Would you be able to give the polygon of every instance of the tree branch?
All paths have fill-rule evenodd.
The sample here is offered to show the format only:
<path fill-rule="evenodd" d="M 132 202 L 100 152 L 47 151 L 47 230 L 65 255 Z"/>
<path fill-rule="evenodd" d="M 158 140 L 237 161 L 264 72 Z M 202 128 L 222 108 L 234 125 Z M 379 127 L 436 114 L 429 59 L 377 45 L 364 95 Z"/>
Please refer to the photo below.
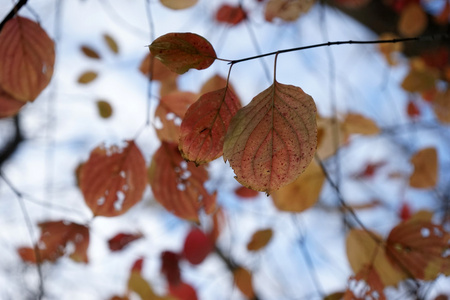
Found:
<path fill-rule="evenodd" d="M 8 14 L 3 20 L 0 24 L 0 31 L 2 30 L 7 21 L 8 21 L 14 17 L 18 12 L 28 1 L 29 0 L 20 0 L 12 9 Z"/>

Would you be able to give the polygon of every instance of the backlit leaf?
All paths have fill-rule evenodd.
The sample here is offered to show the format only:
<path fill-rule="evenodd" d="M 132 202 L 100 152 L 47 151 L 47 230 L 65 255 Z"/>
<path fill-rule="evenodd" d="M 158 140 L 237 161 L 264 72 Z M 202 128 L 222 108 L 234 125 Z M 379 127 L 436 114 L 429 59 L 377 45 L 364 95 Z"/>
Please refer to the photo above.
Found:
<path fill-rule="evenodd" d="M 279 190 L 274 192 L 272 195 L 273 203 L 280 211 L 301 212 L 313 206 L 318 200 L 325 180 L 325 176 L 319 165 L 313 160 L 310 165 L 305 169 L 307 170 L 293 182 L 283 187 Z"/>
<path fill-rule="evenodd" d="M 181 124 L 180 133 L 179 149 L 183 157 L 187 160 L 195 162 L 197 165 L 206 163 L 220 157 L 223 153 L 223 147 L 225 136 L 232 118 L 241 106 L 239 100 L 230 88 L 222 88 L 222 89 L 202 95 L 196 102 L 189 107 L 185 115 Z"/>
<path fill-rule="evenodd" d="M 197 228 L 193 228 L 187 235 L 184 243 L 183 250 L 182 254 L 184 258 L 192 264 L 196 265 L 201 263 L 209 254 L 213 250 L 213 245 L 207 235 L 201 230 Z"/>
<path fill-rule="evenodd" d="M 355 134 L 370 135 L 375 135 L 380 133 L 380 129 L 374 121 L 360 114 L 352 113 L 348 113 L 345 117 L 342 125 L 345 135 Z"/>
<path fill-rule="evenodd" d="M 450 89 L 446 89 L 448 90 L 438 92 L 432 103 L 434 112 L 435 112 L 436 116 L 439 120 L 441 122 L 445 124 L 450 124 Z"/>
<path fill-rule="evenodd" d="M 139 68 L 140 72 L 148 78 L 151 71 L 152 75 L 150 79 L 162 82 L 172 79 L 176 78 L 178 75 L 165 66 L 160 60 L 154 58 L 154 56 L 150 53 L 148 53 L 142 62 Z"/>
<path fill-rule="evenodd" d="M 270 241 L 272 239 L 273 233 L 272 229 L 268 228 L 270 229 L 265 229 L 256 231 L 252 236 L 250 241 L 248 242 L 247 246 L 247 250 L 252 251 L 257 251 L 267 246 L 267 245 Z"/>
<path fill-rule="evenodd" d="M 426 14 L 423 9 L 420 3 L 410 3 L 404 8 L 400 14 L 400 19 L 398 23 L 398 30 L 401 35 L 407 37 L 412 37 L 417 36 L 423 33 L 426 28 L 428 23 L 428 19 Z"/>
<path fill-rule="evenodd" d="M 33 101 L 49 83 L 52 76 L 55 57 L 54 43 L 43 29 L 35 22 L 23 17 L 15 17 L 7 22 L 0 34 L 0 85 L 5 91 L 16 99 L 22 101 Z"/>
<path fill-rule="evenodd" d="M 110 35 L 105 33 L 104 35 L 103 33 L 103 38 L 106 43 L 108 47 L 113 53 L 118 54 L 119 52 L 119 47 L 117 43 L 114 38 Z"/>
<path fill-rule="evenodd" d="M 410 177 L 409 182 L 410 186 L 416 188 L 431 188 L 435 186 L 437 182 L 438 170 L 438 165 L 437 152 L 435 148 L 426 148 L 419 151 L 412 156 L 411 161 L 414 167 L 414 170 Z"/>
<path fill-rule="evenodd" d="M 265 18 L 267 21 L 272 22 L 274 18 L 279 18 L 285 21 L 294 21 L 298 19 L 302 14 L 307 13 L 310 9 L 315 3 L 315 0 L 269 0 L 266 5 L 265 12 Z"/>
<path fill-rule="evenodd" d="M 233 26 L 238 24 L 242 22 L 246 17 L 246 13 L 242 8 L 240 5 L 234 6 L 227 4 L 222 4 L 216 14 L 216 20 L 219 22 L 229 24 Z"/>
<path fill-rule="evenodd" d="M 100 116 L 101 117 L 105 119 L 110 118 L 113 112 L 113 110 L 111 106 L 108 101 L 103 100 L 99 100 L 96 102 L 97 106 L 98 112 Z"/>
<path fill-rule="evenodd" d="M 234 283 L 243 294 L 249 299 L 253 299 L 254 295 L 254 292 L 252 282 L 252 275 L 247 269 L 240 267 L 238 267 L 234 270 L 233 271 Z"/>
<path fill-rule="evenodd" d="M 13 116 L 17 114 L 20 110 L 26 103 L 27 102 L 20 101 L 15 99 L 10 95 L 4 91 L 3 91 L 0 86 L 0 118 L 4 118 Z"/>
<path fill-rule="evenodd" d="M 86 203 L 95 216 L 105 216 L 109 217 L 121 215 L 127 211 L 135 204 L 140 201 L 146 186 L 146 168 L 145 161 L 140 151 L 133 141 L 128 141 L 126 147 L 113 146 L 106 148 L 103 144 L 92 151 L 88 160 L 82 167 L 79 174 L 80 188 L 82 192 Z"/>
<path fill-rule="evenodd" d="M 228 160 L 236 175 L 236 179 L 243 185 L 252 189 L 265 192 L 268 194 L 293 181 L 304 171 L 311 161 L 315 152 L 317 143 L 316 107 L 312 97 L 303 92 L 301 88 L 276 82 L 259 94 L 246 106 L 239 110 L 232 120 L 225 139 L 224 148 L 224 160 Z"/>
<path fill-rule="evenodd" d="M 189 106 L 195 102 L 197 98 L 196 94 L 189 92 L 173 92 L 166 95 L 161 98 L 158 106 L 155 111 L 155 118 L 157 118 L 156 132 L 158 137 L 161 141 L 174 142 L 178 143 L 180 136 L 180 126 L 187 110 Z"/>
<path fill-rule="evenodd" d="M 205 181 L 208 180 L 208 174 L 206 170 L 203 166 L 196 167 L 194 163 L 184 161 L 180 153 L 176 144 L 164 142 L 153 156 L 152 162 L 148 171 L 148 177 L 155 199 L 170 212 L 181 218 L 198 222 L 198 211 L 203 207 L 208 215 L 216 209 L 216 196 L 208 193 L 204 186 Z"/>
<path fill-rule="evenodd" d="M 161 4 L 164 5 L 164 6 L 174 10 L 179 10 L 188 8 L 193 6 L 199 1 L 197 0 L 160 0 Z"/>
<path fill-rule="evenodd" d="M 130 274 L 128 281 L 128 290 L 133 292 L 137 294 L 140 298 L 142 300 L 158 300 L 161 298 L 155 294 L 150 284 L 142 277 L 141 273 L 132 271 Z"/>
<path fill-rule="evenodd" d="M 83 84 L 87 84 L 93 81 L 98 77 L 98 73 L 94 71 L 87 71 L 83 73 L 82 73 L 77 80 L 78 83 Z"/>
<path fill-rule="evenodd" d="M 200 70 L 208 68 L 213 63 L 217 57 L 215 52 L 211 44 L 206 39 L 199 35 L 192 33 L 168 33 L 154 40 L 149 47 L 152 55 L 158 59 L 172 71 L 177 73 L 182 74 L 193 68 Z"/>
<path fill-rule="evenodd" d="M 82 53 L 86 56 L 93 59 L 99 59 L 101 58 L 97 51 L 92 48 L 91 47 L 86 45 L 82 45 L 80 49 L 81 49 Z"/>
<path fill-rule="evenodd" d="M 108 240 L 108 245 L 110 250 L 113 251 L 119 251 L 126 247 L 130 243 L 143 237 L 143 235 L 139 233 L 139 234 L 118 233 L 115 236 Z"/>

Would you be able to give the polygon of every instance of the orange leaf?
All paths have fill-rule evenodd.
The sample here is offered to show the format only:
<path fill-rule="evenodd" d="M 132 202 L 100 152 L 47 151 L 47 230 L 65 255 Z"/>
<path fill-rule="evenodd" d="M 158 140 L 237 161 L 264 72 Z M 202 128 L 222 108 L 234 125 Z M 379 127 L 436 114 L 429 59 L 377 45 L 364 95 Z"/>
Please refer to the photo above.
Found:
<path fill-rule="evenodd" d="M 443 92 L 439 91 L 434 99 L 435 100 L 431 103 L 433 104 L 433 109 L 437 117 L 441 123 L 448 124 L 450 123 L 450 89 L 448 89 L 444 91 Z"/>
<path fill-rule="evenodd" d="M 400 14 L 400 18 L 398 24 L 398 30 L 400 34 L 406 37 L 412 37 L 417 36 L 423 33 L 426 28 L 428 24 L 428 20 L 427 16 L 422 7 L 419 3 L 410 3 L 404 8 Z"/>
<path fill-rule="evenodd" d="M 252 274 L 246 269 L 241 267 L 237 267 L 233 272 L 234 279 L 234 283 L 245 296 L 249 299 L 253 299 L 254 297 L 254 292 L 252 282 Z"/>
<path fill-rule="evenodd" d="M 110 35 L 105 33 L 104 35 L 103 33 L 103 38 L 106 43 L 108 47 L 113 53 L 118 54 L 119 52 L 119 47 L 117 43 L 114 38 Z"/>
<path fill-rule="evenodd" d="M 97 51 L 90 47 L 86 45 L 82 45 L 81 48 L 80 48 L 84 55 L 90 58 L 95 59 L 99 59 L 101 58 Z"/>
<path fill-rule="evenodd" d="M 411 159 L 411 163 L 414 165 L 414 170 L 410 177 L 409 183 L 411 187 L 417 188 L 421 188 L 425 189 L 434 187 L 437 184 L 438 168 L 437 152 L 435 148 L 425 148 L 415 153 Z"/>
<path fill-rule="evenodd" d="M 348 113 L 345 117 L 342 125 L 344 131 L 346 135 L 354 134 L 371 135 L 376 135 L 381 131 L 374 121 L 360 114 L 352 113 Z"/>
<path fill-rule="evenodd" d="M 104 216 L 109 217 L 121 215 L 127 211 L 140 200 L 147 184 L 145 178 L 146 170 L 145 161 L 140 151 L 133 141 L 128 141 L 126 147 L 122 148 L 115 146 L 107 148 L 103 145 L 96 148 L 92 151 L 88 160 L 82 167 L 79 174 L 80 188 L 84 196 L 85 201 L 95 216 Z"/>
<path fill-rule="evenodd" d="M 244 20 L 246 19 L 246 13 L 239 4 L 238 6 L 233 6 L 228 4 L 222 4 L 222 5 L 219 9 L 216 14 L 216 21 L 224 23 L 229 24 L 233 26 L 238 24 Z"/>
<path fill-rule="evenodd" d="M 119 251 L 126 247 L 130 243 L 143 237 L 143 235 L 139 233 L 140 234 L 134 234 L 120 233 L 108 240 L 108 245 L 110 250 L 113 251 Z"/>
<path fill-rule="evenodd" d="M 154 58 L 154 56 L 150 53 L 148 53 L 142 62 L 139 68 L 140 72 L 148 78 L 151 71 L 152 75 L 150 79 L 162 82 L 175 78 L 179 75 L 169 69 L 159 60 Z"/>
<path fill-rule="evenodd" d="M 350 277 L 348 287 L 344 295 L 344 300 L 387 300 L 384 292 L 384 285 L 379 275 L 375 269 L 370 266 L 366 266 L 361 270 L 354 276 Z"/>
<path fill-rule="evenodd" d="M 207 235 L 201 230 L 197 228 L 193 228 L 186 237 L 184 244 L 182 253 L 184 258 L 192 264 L 196 265 L 201 263 L 209 254 L 213 250 L 213 245 Z"/>
<path fill-rule="evenodd" d="M 175 10 L 179 10 L 188 8 L 193 6 L 199 1 L 197 0 L 160 0 L 161 4 L 168 8 Z"/>
<path fill-rule="evenodd" d="M 450 275 L 450 262 L 448 258 L 448 252 L 450 249 L 450 234 L 444 230 L 442 226 L 431 223 L 431 221 L 414 216 L 407 221 L 401 223 L 392 229 L 388 237 L 386 245 L 386 252 L 393 264 L 402 270 L 407 269 L 409 274 L 420 280 L 433 280 L 440 274 Z"/>
<path fill-rule="evenodd" d="M 22 101 L 33 101 L 49 83 L 52 76 L 55 57 L 54 43 L 48 36 L 44 30 L 35 22 L 23 17 L 15 17 L 7 22 L 0 34 L 0 85 L 5 91 L 16 99 Z"/>
<path fill-rule="evenodd" d="M 101 117 L 105 119 L 110 118 L 113 112 L 113 110 L 111 106 L 108 101 L 103 100 L 99 100 L 96 102 L 97 106 L 98 112 L 100 116 Z"/>
<path fill-rule="evenodd" d="M 221 76 L 216 74 L 203 84 L 199 93 L 200 94 L 202 95 L 211 92 L 225 88 L 227 85 L 227 80 Z M 235 90 L 232 88 L 231 83 L 228 83 L 228 87 L 232 89 L 234 93 Z"/>
<path fill-rule="evenodd" d="M 98 77 L 98 73 L 94 71 L 87 71 L 83 73 L 82 73 L 77 80 L 78 83 L 83 84 L 87 84 L 93 81 Z"/>
<path fill-rule="evenodd" d="M 241 186 L 235 190 L 235 194 L 240 197 L 243 198 L 253 198 L 259 195 L 259 192 L 251 189 L 249 189 L 243 186 Z"/>
<path fill-rule="evenodd" d="M 268 0 L 265 10 L 265 19 L 270 22 L 272 22 L 274 18 L 279 18 L 283 20 L 288 22 L 297 20 L 301 14 L 307 13 L 310 9 L 315 3 L 315 0 Z"/>
<path fill-rule="evenodd" d="M 29 247 L 21 247 L 17 249 L 17 251 L 22 260 L 25 262 L 34 263 L 32 264 L 36 263 L 37 259 L 36 258 L 36 254 L 34 249 Z"/>
<path fill-rule="evenodd" d="M 208 68 L 213 63 L 217 57 L 215 52 L 211 44 L 206 39 L 199 35 L 191 33 L 168 33 L 156 39 L 149 47 L 152 55 L 158 59 L 172 71 L 177 73 L 182 74 L 193 68 L 200 70 Z"/>
<path fill-rule="evenodd" d="M 293 182 L 283 187 L 279 190 L 274 192 L 272 195 L 273 202 L 277 208 L 282 211 L 295 212 L 301 212 L 313 206 L 318 201 L 325 178 L 323 172 L 318 164 L 313 160 L 304 173 Z"/>
<path fill-rule="evenodd" d="M 232 120 L 225 138 L 224 149 L 224 160 L 228 160 L 236 175 L 236 179 L 243 185 L 255 190 L 264 191 L 268 194 L 293 181 L 302 173 L 312 160 L 316 148 L 317 142 L 316 107 L 312 97 L 303 92 L 301 88 L 289 85 L 284 85 L 274 80 L 274 84 L 259 94 L 246 106 L 239 110 Z"/>
<path fill-rule="evenodd" d="M 15 99 L 10 95 L 4 91 L 3 91 L 1 87 L 0 88 L 0 118 L 4 118 L 13 116 L 17 114 L 20 110 L 26 103 Z"/>
<path fill-rule="evenodd" d="M 155 199 L 170 212 L 181 218 L 198 222 L 198 211 L 202 206 L 208 214 L 212 213 L 216 207 L 216 198 L 215 194 L 212 195 L 207 192 L 204 186 L 205 181 L 208 180 L 208 174 L 206 170 L 203 166 L 196 167 L 194 163 L 188 163 L 183 160 L 176 144 L 164 142 L 154 155 L 148 173 L 149 180 Z"/>
<path fill-rule="evenodd" d="M 189 107 L 181 124 L 180 132 L 179 149 L 184 159 L 195 162 L 198 165 L 209 162 L 219 157 L 223 154 L 223 147 L 225 136 L 232 118 L 241 106 L 240 102 L 230 88 L 223 88 L 222 89 L 202 95 L 201 98 Z"/>
<path fill-rule="evenodd" d="M 272 239 L 273 233 L 272 229 L 268 228 L 270 229 L 259 230 L 254 233 L 251 238 L 251 239 L 247 245 L 247 250 L 252 251 L 257 251 L 267 246 L 267 245 L 270 241 Z"/>
<path fill-rule="evenodd" d="M 187 110 L 190 105 L 196 101 L 197 95 L 190 92 L 173 92 L 161 98 L 158 106 L 155 111 L 155 116 L 160 123 L 157 123 L 156 128 L 157 137 L 162 141 L 173 142 L 178 142 L 180 138 L 180 126 Z"/>
<path fill-rule="evenodd" d="M 403 43 L 382 43 L 377 46 L 380 51 L 385 57 L 387 61 L 390 66 L 394 66 L 398 64 L 397 63 L 396 54 L 397 54 L 403 50 Z M 398 38 L 399 37 L 392 33 L 384 33 L 379 36 L 379 40 L 390 40 Z"/>

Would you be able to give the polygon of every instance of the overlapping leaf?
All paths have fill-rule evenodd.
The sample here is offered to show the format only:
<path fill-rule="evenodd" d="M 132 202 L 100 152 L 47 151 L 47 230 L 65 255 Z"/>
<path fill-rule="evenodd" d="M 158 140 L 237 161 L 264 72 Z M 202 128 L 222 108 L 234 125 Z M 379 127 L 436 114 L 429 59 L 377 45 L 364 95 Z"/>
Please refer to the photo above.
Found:
<path fill-rule="evenodd" d="M 207 214 L 214 212 L 216 205 L 216 198 L 215 194 L 211 195 L 205 190 L 204 183 L 208 178 L 208 174 L 205 168 L 201 166 L 196 167 L 194 163 L 188 163 L 184 161 L 180 153 L 176 144 L 164 142 L 154 155 L 148 173 L 148 177 L 155 199 L 169 211 L 181 218 L 198 222 L 198 211 L 203 207 Z"/>
<path fill-rule="evenodd" d="M 177 73 L 182 74 L 193 68 L 200 70 L 208 68 L 213 63 L 217 57 L 213 47 L 206 39 L 199 35 L 192 33 L 168 33 L 154 40 L 149 47 L 152 55 L 158 59 L 172 71 Z"/>
<path fill-rule="evenodd" d="M 315 152 L 317 143 L 316 108 L 312 97 L 303 92 L 302 88 L 281 84 L 276 81 L 271 86 L 259 94 L 246 106 L 239 110 L 232 120 L 225 139 L 224 148 L 224 160 L 228 160 L 236 175 L 236 179 L 243 185 L 255 190 L 264 191 L 268 194 L 293 181 L 304 171 L 311 161 Z"/>
<path fill-rule="evenodd" d="M 126 147 L 122 148 L 115 146 L 107 148 L 103 145 L 96 148 L 92 151 L 88 160 L 81 168 L 79 174 L 79 185 L 84 197 L 86 203 L 95 216 L 105 216 L 110 217 L 120 215 L 127 211 L 140 200 L 147 184 L 146 177 L 146 168 L 145 161 L 140 151 L 133 141 L 128 141 Z"/>
<path fill-rule="evenodd" d="M 189 107 L 181 124 L 180 133 L 179 149 L 183 157 L 188 160 L 193 161 L 198 165 L 206 163 L 215 159 L 222 155 L 225 136 L 232 118 L 241 106 L 239 100 L 230 88 L 226 87 L 219 90 L 207 93 L 203 95 L 193 104 Z"/>
<path fill-rule="evenodd" d="M 360 114 L 354 113 L 348 113 L 345 118 L 342 124 L 344 133 L 348 136 L 348 135 L 352 134 L 371 135 L 375 135 L 379 133 L 380 129 L 374 121 Z"/>
<path fill-rule="evenodd" d="M 148 53 L 143 60 L 140 65 L 139 69 L 142 74 L 149 78 L 151 72 L 151 79 L 162 82 L 169 80 L 178 76 L 179 75 L 173 72 L 168 68 L 159 60 L 154 58 L 154 56 L 150 53 Z"/>
<path fill-rule="evenodd" d="M 412 156 L 411 161 L 414 167 L 414 170 L 410 177 L 409 182 L 411 187 L 418 188 L 431 188 L 435 186 L 437 182 L 438 178 L 438 165 L 437 152 L 435 148 L 426 148 L 419 151 Z"/>
<path fill-rule="evenodd" d="M 0 118 L 4 118 L 13 116 L 17 114 L 20 110 L 26 103 L 27 102 L 20 101 L 15 99 L 10 95 L 4 91 L 3 91 L 0 86 Z"/>
<path fill-rule="evenodd" d="M 35 22 L 23 17 L 15 17 L 7 22 L 0 34 L 0 85 L 5 91 L 16 99 L 22 101 L 33 101 L 49 83 L 52 76 L 55 58 L 54 42 L 49 37 L 45 31 Z"/>

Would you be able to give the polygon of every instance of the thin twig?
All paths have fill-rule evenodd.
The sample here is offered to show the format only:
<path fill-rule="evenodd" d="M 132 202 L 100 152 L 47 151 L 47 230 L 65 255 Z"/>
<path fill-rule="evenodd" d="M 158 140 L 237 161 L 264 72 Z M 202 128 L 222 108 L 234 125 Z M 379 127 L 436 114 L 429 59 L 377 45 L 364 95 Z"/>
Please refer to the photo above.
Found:
<path fill-rule="evenodd" d="M 2 30 L 7 21 L 11 20 L 18 12 L 28 1 L 29 0 L 20 0 L 12 9 L 8 14 L 3 20 L 0 24 L 0 31 Z"/>

